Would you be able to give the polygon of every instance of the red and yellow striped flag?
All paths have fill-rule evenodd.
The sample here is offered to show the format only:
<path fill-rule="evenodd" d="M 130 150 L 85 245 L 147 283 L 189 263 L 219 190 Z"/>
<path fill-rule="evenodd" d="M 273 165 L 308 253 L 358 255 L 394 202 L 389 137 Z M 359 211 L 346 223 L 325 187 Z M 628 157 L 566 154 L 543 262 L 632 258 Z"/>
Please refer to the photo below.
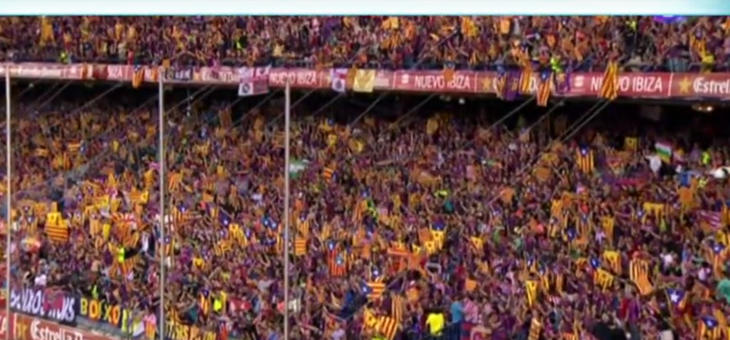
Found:
<path fill-rule="evenodd" d="M 614 61 L 610 61 L 608 65 L 604 74 L 600 91 L 600 96 L 605 99 L 610 100 L 614 100 L 618 97 L 619 93 L 619 76 L 618 63 Z"/>
<path fill-rule="evenodd" d="M 519 85 L 519 92 L 522 94 L 529 94 L 530 90 L 530 84 L 533 72 L 531 63 L 527 62 L 524 66 L 520 74 Z"/>
<path fill-rule="evenodd" d="M 65 222 L 53 225 L 46 225 L 46 233 L 49 239 L 54 242 L 58 242 L 63 243 L 67 242 L 69 237 L 68 232 L 68 228 Z"/>
<path fill-rule="evenodd" d="M 396 322 L 398 324 L 404 319 L 405 311 L 405 298 L 400 295 L 393 295 L 391 299 L 391 316 Z"/>
<path fill-rule="evenodd" d="M 68 229 L 67 222 L 65 222 L 59 212 L 54 211 L 47 214 L 46 219 L 45 230 L 48 237 L 51 241 L 56 242 L 67 242 L 69 237 L 68 233 Z"/>
<path fill-rule="evenodd" d="M 307 243 L 306 239 L 302 238 L 296 238 L 294 242 L 294 255 L 297 256 L 302 256 L 306 254 L 307 248 Z"/>
<path fill-rule="evenodd" d="M 528 304 L 528 306 L 533 306 L 535 303 L 537 299 L 538 287 L 538 282 L 535 280 L 526 280 L 525 283 L 525 291 Z"/>
<path fill-rule="evenodd" d="M 368 291 L 367 298 L 370 300 L 376 300 L 382 297 L 386 289 L 386 285 L 384 282 L 380 281 L 372 281 L 367 283 L 369 293 Z"/>
<path fill-rule="evenodd" d="M 552 74 L 548 75 L 543 75 L 540 77 L 540 81 L 537 92 L 536 97 L 536 102 L 538 106 L 543 107 L 547 107 L 551 94 L 551 87 L 553 80 L 553 75 Z"/>
<path fill-rule="evenodd" d="M 379 318 L 376 328 L 379 332 L 389 340 L 394 340 L 398 330 L 398 322 L 394 318 L 383 316 Z"/>
<path fill-rule="evenodd" d="M 594 171 L 594 155 L 592 150 L 582 148 L 576 151 L 576 161 L 580 170 L 584 173 L 589 174 Z"/>
<path fill-rule="evenodd" d="M 325 167 L 322 172 L 322 175 L 325 180 L 329 182 L 332 178 L 334 174 L 335 170 L 333 167 Z"/>
<path fill-rule="evenodd" d="M 638 289 L 640 294 L 645 296 L 649 294 L 653 291 L 653 287 L 649 280 L 649 263 L 644 260 L 635 259 L 630 262 L 630 278 L 632 282 L 636 285 Z"/>
<path fill-rule="evenodd" d="M 594 284 L 600 286 L 604 291 L 613 285 L 614 280 L 614 276 L 610 273 L 600 268 L 598 268 L 594 273 Z"/>

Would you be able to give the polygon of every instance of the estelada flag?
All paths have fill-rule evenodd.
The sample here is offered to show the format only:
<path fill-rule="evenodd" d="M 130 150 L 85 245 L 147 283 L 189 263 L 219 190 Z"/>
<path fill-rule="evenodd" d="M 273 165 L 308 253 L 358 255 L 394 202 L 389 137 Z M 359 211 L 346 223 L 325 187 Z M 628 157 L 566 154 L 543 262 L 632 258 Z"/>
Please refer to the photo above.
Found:
<path fill-rule="evenodd" d="M 593 172 L 594 168 L 594 158 L 593 151 L 586 148 L 580 148 L 576 153 L 576 161 L 581 172 L 588 174 L 589 173 Z"/>
<path fill-rule="evenodd" d="M 543 107 L 547 106 L 550 98 L 551 92 L 551 87 L 553 75 L 549 72 L 542 72 L 540 75 L 540 80 L 536 96 L 536 101 L 538 106 Z"/>
<path fill-rule="evenodd" d="M 367 282 L 364 288 L 364 292 L 366 293 L 368 300 L 374 300 L 378 299 L 382 297 L 386 289 L 386 284 L 379 280 Z"/>
<path fill-rule="evenodd" d="M 328 260 L 330 275 L 334 277 L 341 277 L 347 275 L 347 259 L 344 253 L 336 248 L 329 251 Z"/>
<path fill-rule="evenodd" d="M 528 94 L 530 91 L 530 84 L 533 72 L 531 63 L 527 62 L 522 69 L 520 74 L 519 81 L 519 94 Z"/>
<path fill-rule="evenodd" d="M 140 66 L 135 66 L 134 71 L 132 78 L 132 87 L 136 89 L 137 88 L 139 88 L 142 84 L 144 80 L 144 68 Z"/>

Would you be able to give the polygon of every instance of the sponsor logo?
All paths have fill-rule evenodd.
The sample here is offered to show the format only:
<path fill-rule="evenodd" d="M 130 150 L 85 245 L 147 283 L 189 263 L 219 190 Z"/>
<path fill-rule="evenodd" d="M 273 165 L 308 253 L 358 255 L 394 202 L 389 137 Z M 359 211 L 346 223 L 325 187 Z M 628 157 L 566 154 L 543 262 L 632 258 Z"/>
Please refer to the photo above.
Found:
<path fill-rule="evenodd" d="M 13 313 L 8 320 L 4 312 L 0 312 L 0 338 L 4 338 L 9 330 L 12 339 L 17 340 L 112 340 L 109 337 L 98 335 L 82 330 L 64 326 L 51 322 L 21 314 Z"/>
<path fill-rule="evenodd" d="M 663 94 L 666 88 L 665 82 L 662 76 L 643 74 L 639 75 L 621 76 L 619 78 L 619 92 L 626 94 Z M 590 89 L 593 92 L 599 92 L 601 88 L 603 80 L 603 76 L 591 78 Z M 575 87 L 580 87 L 577 83 Z"/>
<path fill-rule="evenodd" d="M 443 75 L 414 75 L 414 86 L 416 89 L 433 90 L 442 90 L 447 89 L 451 90 L 468 91 L 470 92 L 474 90 L 472 78 L 468 75 L 459 74 L 455 74 L 451 80 L 447 82 Z"/>
<path fill-rule="evenodd" d="M 313 70 L 293 70 L 295 71 L 272 72 L 270 73 L 269 77 L 271 84 L 276 85 L 283 86 L 288 81 L 292 86 L 315 87 L 318 85 L 318 81 L 317 72 Z"/>
<path fill-rule="evenodd" d="M 730 94 L 730 79 L 720 80 L 715 80 L 707 79 L 704 77 L 697 77 L 692 83 L 692 88 L 695 94 L 708 95 L 725 95 Z"/>

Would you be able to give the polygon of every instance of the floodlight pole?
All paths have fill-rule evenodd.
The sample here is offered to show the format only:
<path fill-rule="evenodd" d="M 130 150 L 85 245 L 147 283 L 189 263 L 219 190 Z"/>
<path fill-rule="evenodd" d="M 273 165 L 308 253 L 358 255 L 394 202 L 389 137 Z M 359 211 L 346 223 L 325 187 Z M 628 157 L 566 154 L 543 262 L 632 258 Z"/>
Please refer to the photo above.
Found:
<path fill-rule="evenodd" d="M 283 247 L 284 276 L 284 340 L 289 340 L 289 224 L 290 220 L 289 211 L 290 185 L 289 171 L 290 163 L 290 84 L 288 79 L 285 86 L 285 139 L 284 143 L 285 149 L 284 190 L 284 249 Z"/>
<path fill-rule="evenodd" d="M 164 135 L 165 112 L 164 103 L 164 68 L 161 66 L 158 71 L 158 100 L 159 120 L 158 124 L 159 134 L 159 143 L 158 147 L 159 157 L 159 167 L 158 171 L 159 175 L 160 210 L 159 214 L 160 262 L 159 287 L 159 292 L 160 296 L 159 301 L 159 340 L 165 340 L 165 307 L 164 303 L 165 279 L 165 185 L 164 176 L 165 168 Z"/>
<path fill-rule="evenodd" d="M 6 201 L 6 250 L 5 254 L 6 258 L 6 290 L 7 288 L 5 315 L 4 321 L 5 325 L 5 340 L 11 340 L 10 321 L 11 317 L 10 310 L 11 282 L 11 258 L 11 232 L 12 228 L 11 189 L 12 182 L 11 181 L 11 125 L 11 102 L 10 65 L 6 65 L 5 72 L 6 112 Z"/>

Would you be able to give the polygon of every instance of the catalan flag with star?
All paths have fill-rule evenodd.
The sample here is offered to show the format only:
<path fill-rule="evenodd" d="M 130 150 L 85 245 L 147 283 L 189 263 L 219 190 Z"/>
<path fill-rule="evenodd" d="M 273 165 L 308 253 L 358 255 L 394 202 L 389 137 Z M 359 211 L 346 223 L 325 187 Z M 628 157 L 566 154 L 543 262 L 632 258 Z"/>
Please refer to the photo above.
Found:
<path fill-rule="evenodd" d="M 553 76 L 551 72 L 547 71 L 540 73 L 540 79 L 537 91 L 536 98 L 536 102 L 538 106 L 543 107 L 547 106 L 550 98 L 551 92 L 551 87 L 553 80 Z"/>
<path fill-rule="evenodd" d="M 334 244 L 334 241 L 329 240 L 328 243 L 328 258 L 327 258 L 330 276 L 335 277 L 344 277 L 347 273 L 347 257 L 345 253 Z"/>
<path fill-rule="evenodd" d="M 582 147 L 576 151 L 576 162 L 581 172 L 586 173 L 584 174 L 589 174 L 593 172 L 595 167 L 594 164 L 594 154 L 592 150 L 588 148 Z"/>
<path fill-rule="evenodd" d="M 698 331 L 698 340 L 721 340 L 722 330 L 717 320 L 714 316 L 702 316 L 698 322 L 697 333 Z"/>
<path fill-rule="evenodd" d="M 385 281 L 384 283 L 381 276 L 372 281 L 366 282 L 363 287 L 363 292 L 367 297 L 371 301 L 380 299 L 384 294 L 387 287 Z"/>
<path fill-rule="evenodd" d="M 666 294 L 669 301 L 675 308 L 681 310 L 685 308 L 687 301 L 686 297 L 686 293 L 681 289 L 667 288 L 666 290 Z"/>

